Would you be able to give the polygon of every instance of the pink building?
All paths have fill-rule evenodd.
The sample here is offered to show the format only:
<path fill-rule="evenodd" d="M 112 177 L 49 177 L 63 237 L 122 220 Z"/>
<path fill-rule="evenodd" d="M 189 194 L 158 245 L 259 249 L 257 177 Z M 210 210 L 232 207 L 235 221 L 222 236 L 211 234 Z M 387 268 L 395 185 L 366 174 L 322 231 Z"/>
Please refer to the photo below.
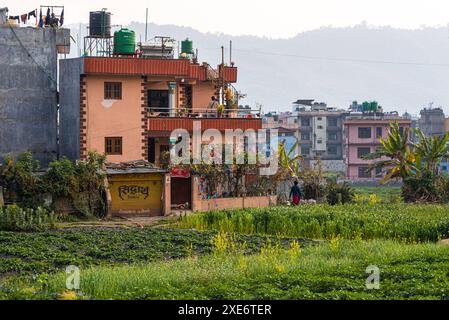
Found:
<path fill-rule="evenodd" d="M 366 117 L 348 118 L 344 121 L 345 135 L 346 162 L 347 168 L 347 178 L 351 180 L 363 181 L 374 180 L 380 180 L 383 176 L 381 170 L 369 171 L 368 166 L 375 161 L 371 160 L 363 160 L 362 157 L 367 154 L 375 152 L 380 145 L 379 137 L 387 138 L 389 127 L 391 122 L 397 121 L 401 130 L 411 126 L 411 121 L 397 116 L 390 116 L 386 117 Z"/>

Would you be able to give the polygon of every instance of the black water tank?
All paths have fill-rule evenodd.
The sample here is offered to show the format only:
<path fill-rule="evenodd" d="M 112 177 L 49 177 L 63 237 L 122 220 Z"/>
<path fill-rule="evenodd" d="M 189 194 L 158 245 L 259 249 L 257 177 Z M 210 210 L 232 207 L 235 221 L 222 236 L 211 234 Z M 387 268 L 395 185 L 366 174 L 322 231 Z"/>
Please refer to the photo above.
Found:
<path fill-rule="evenodd" d="M 104 11 L 97 11 L 93 12 L 90 12 L 89 27 L 89 34 L 90 36 L 99 37 L 110 37 L 111 35 L 111 13 Z"/>

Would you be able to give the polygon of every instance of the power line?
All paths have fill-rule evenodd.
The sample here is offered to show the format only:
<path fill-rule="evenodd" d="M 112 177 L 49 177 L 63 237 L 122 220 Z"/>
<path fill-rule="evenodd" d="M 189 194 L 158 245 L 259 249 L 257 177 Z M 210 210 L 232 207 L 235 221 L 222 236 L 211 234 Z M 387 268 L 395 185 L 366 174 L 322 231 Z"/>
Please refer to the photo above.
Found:
<path fill-rule="evenodd" d="M 302 55 L 283 53 L 272 52 L 266 51 L 250 50 L 240 49 L 232 49 L 235 51 L 245 53 L 264 55 L 295 58 L 311 60 L 321 60 L 328 61 L 347 62 L 366 63 L 379 64 L 402 65 L 424 66 L 441 67 L 449 67 L 449 63 L 435 63 L 413 62 L 400 61 L 378 60 L 367 59 L 349 58 L 327 57 L 318 56 Z M 204 48 L 207 50 L 217 50 L 220 48 Z"/>

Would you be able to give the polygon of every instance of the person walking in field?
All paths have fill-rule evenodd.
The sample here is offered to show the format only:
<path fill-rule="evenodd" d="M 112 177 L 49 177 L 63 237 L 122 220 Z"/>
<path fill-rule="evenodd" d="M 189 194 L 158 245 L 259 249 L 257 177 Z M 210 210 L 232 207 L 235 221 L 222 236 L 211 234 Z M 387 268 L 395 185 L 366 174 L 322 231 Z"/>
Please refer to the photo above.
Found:
<path fill-rule="evenodd" d="M 293 185 L 290 192 L 289 198 L 292 198 L 293 196 L 293 204 L 295 205 L 299 205 L 302 195 L 302 194 L 301 190 L 298 184 L 298 181 L 295 181 L 294 183 L 294 187 Z"/>

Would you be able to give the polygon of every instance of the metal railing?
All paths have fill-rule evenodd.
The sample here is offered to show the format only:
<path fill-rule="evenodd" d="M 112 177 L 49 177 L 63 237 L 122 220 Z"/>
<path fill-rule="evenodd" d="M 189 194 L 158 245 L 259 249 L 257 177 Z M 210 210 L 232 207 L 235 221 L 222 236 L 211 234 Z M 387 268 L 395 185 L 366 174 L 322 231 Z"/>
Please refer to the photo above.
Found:
<path fill-rule="evenodd" d="M 247 108 L 243 109 L 239 108 L 235 109 L 225 108 L 222 112 L 218 112 L 216 109 L 212 110 L 209 108 L 196 108 L 190 109 L 176 108 L 174 109 L 157 107 L 153 108 L 148 106 L 148 117 L 167 117 L 190 118 L 219 118 L 254 119 L 261 119 L 261 109 L 249 109 Z"/>

